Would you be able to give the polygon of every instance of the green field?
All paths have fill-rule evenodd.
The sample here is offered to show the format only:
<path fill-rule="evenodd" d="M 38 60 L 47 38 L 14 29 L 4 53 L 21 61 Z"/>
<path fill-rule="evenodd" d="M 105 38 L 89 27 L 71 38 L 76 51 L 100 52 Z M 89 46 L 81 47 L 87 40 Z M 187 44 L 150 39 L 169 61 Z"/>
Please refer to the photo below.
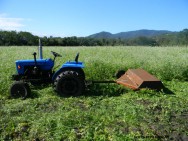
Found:
<path fill-rule="evenodd" d="M 0 136 L 0 140 L 44 140 L 48 141 L 53 140 L 108 140 L 112 141 L 135 140 L 188 140 L 188 52 L 188 48 L 174 47 L 68 47 L 43 47 L 44 58 L 52 57 L 50 51 L 54 51 L 60 53 L 63 57 L 56 60 L 56 66 L 60 65 L 68 60 L 73 60 L 77 52 L 81 52 L 79 60 L 84 62 L 85 66 L 84 70 L 86 74 L 86 79 L 93 80 L 114 80 L 113 76 L 117 70 L 122 69 L 126 70 L 129 68 L 142 68 L 161 79 L 167 89 L 160 92 L 145 89 L 138 91 L 133 91 L 120 85 L 114 84 L 97 84 L 88 88 L 82 96 L 65 98 L 59 96 L 53 91 L 52 86 L 32 87 L 32 97 L 25 100 L 9 98 L 9 88 L 12 84 L 11 75 L 16 73 L 14 60 L 27 59 L 33 59 L 32 52 L 37 51 L 37 47 L 0 47 Z"/>

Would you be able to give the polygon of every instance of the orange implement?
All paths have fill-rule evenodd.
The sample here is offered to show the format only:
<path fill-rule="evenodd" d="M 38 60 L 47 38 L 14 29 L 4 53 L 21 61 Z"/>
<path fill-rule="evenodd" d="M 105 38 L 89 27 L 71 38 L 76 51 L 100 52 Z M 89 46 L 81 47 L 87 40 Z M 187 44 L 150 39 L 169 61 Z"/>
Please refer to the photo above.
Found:
<path fill-rule="evenodd" d="M 146 71 L 142 69 L 129 69 L 127 72 L 118 79 L 117 78 L 116 83 L 121 84 L 134 90 L 137 90 L 141 88 L 145 88 L 156 89 L 158 90 L 163 88 L 164 87 L 161 81 L 154 76 L 149 73 Z"/>

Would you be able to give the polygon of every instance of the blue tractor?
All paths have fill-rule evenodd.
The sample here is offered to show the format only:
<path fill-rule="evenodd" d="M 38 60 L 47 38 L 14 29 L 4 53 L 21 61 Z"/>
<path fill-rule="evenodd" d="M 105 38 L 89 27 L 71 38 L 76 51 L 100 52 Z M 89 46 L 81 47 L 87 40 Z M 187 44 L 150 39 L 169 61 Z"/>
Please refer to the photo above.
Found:
<path fill-rule="evenodd" d="M 54 67 L 56 57 L 60 57 L 62 56 L 58 53 L 51 51 L 52 55 L 53 55 L 53 59 L 49 58 L 47 59 L 43 59 L 42 54 L 42 47 L 39 39 L 39 59 L 36 58 L 37 53 L 35 52 L 33 53 L 34 59 L 32 60 L 18 60 L 14 63 L 16 63 L 17 74 L 12 75 L 12 79 L 15 81 L 12 85 L 10 89 L 10 93 L 11 97 L 15 98 L 20 97 L 23 99 L 27 98 L 30 94 L 30 85 L 40 85 L 48 83 L 48 84 L 52 84 L 55 91 L 61 96 L 77 96 L 81 94 L 84 91 L 85 87 L 85 75 L 83 70 L 84 66 L 83 62 L 79 62 L 78 60 L 79 56 L 79 52 L 76 56 L 74 61 L 69 61 L 64 64 L 56 71 L 53 69 Z"/>

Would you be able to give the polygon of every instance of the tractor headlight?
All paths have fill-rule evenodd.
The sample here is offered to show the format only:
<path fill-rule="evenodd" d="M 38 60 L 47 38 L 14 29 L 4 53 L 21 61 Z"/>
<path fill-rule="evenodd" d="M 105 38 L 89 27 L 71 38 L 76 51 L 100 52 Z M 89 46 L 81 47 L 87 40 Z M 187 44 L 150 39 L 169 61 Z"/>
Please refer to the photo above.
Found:
<path fill-rule="evenodd" d="M 22 66 L 18 65 L 18 69 L 21 69 L 21 67 Z"/>

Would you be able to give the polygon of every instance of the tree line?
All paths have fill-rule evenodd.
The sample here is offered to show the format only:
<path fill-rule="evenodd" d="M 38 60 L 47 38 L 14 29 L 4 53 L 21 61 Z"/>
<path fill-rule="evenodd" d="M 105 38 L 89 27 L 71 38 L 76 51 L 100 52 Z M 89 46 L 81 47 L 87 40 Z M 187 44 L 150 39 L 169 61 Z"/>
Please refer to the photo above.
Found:
<path fill-rule="evenodd" d="M 43 46 L 183 46 L 181 45 L 187 46 L 188 44 L 188 29 L 184 29 L 184 30 L 175 33 L 169 34 L 160 35 L 155 37 L 140 37 L 128 39 L 120 39 L 122 38 L 114 39 L 100 38 L 78 37 L 75 36 L 71 37 L 63 37 L 65 38 L 59 37 L 51 37 L 53 36 L 47 37 L 46 36 L 42 37 L 36 36 L 28 32 L 5 31 L 1 30 L 0 33 L 0 46 L 34 46 L 38 45 L 38 41 L 39 37 L 42 41 Z"/>

